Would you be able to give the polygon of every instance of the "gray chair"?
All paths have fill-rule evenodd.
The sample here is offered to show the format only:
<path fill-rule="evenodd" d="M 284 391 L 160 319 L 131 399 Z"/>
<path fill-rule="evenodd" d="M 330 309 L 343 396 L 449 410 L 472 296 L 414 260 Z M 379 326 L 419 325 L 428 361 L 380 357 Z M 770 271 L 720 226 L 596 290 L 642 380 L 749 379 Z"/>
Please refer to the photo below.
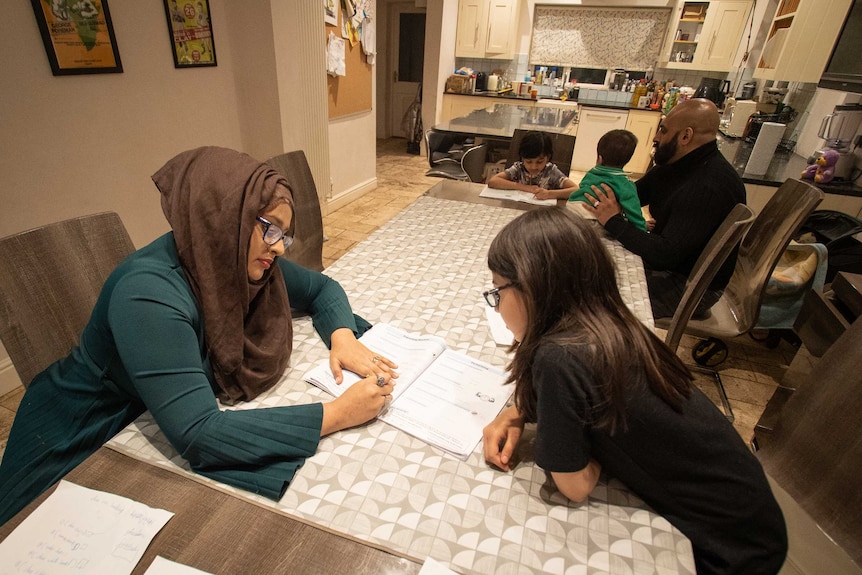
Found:
<path fill-rule="evenodd" d="M 824 194 L 811 184 L 795 179 L 788 179 L 776 192 L 763 208 L 741 242 L 733 275 L 718 302 L 712 307 L 710 317 L 703 319 L 690 319 L 685 323 L 684 332 L 705 339 L 693 350 L 693 357 L 699 364 L 714 367 L 727 357 L 727 346 L 720 338 L 735 337 L 746 333 L 757 324 L 762 301 L 773 270 L 791 239 L 807 217 L 822 200 Z M 714 370 L 714 375 L 720 383 L 720 375 Z"/>
<path fill-rule="evenodd" d="M 670 320 L 663 318 L 656 320 L 656 325 L 667 329 L 665 342 L 672 351 L 676 352 L 686 326 L 709 285 L 722 265 L 733 251 L 751 226 L 755 218 L 754 213 L 749 207 L 743 204 L 737 204 L 712 236 L 694 266 L 687 280 L 683 295 L 674 315 Z M 727 417 L 732 421 L 734 417 L 724 387 L 719 377 L 715 381 Z"/>
<path fill-rule="evenodd" d="M 315 271 L 323 271 L 322 248 L 324 240 L 322 217 L 316 186 L 305 155 L 303 151 L 292 151 L 271 158 L 266 162 L 287 179 L 293 193 L 295 206 L 295 228 L 294 242 L 284 255 L 285 258 Z"/>
<path fill-rule="evenodd" d="M 80 334 L 88 321 L 98 295 L 108 275 L 135 248 L 119 216 L 111 211 L 71 219 L 16 234 L 0 239 L 0 337 L 23 384 L 28 386 L 33 377 L 57 360 L 67 355 L 78 342 Z"/>
<path fill-rule="evenodd" d="M 564 134 L 549 132 L 553 143 L 553 151 L 552 162 L 568 177 L 571 167 L 575 142 L 575 136 Z M 508 151 L 508 156 L 506 162 L 507 168 L 520 160 L 519 149 L 521 140 L 530 130 L 515 129 Z"/>

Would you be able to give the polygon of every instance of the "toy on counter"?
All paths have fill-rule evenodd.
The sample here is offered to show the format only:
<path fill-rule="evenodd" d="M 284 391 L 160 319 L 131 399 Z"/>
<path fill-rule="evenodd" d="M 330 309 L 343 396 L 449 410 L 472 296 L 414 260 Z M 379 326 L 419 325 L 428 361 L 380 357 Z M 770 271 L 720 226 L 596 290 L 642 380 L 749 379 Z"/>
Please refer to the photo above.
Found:
<path fill-rule="evenodd" d="M 810 164 L 806 168 L 801 175 L 801 179 L 812 179 L 817 183 L 828 183 L 834 178 L 834 169 L 840 155 L 838 151 L 830 149 L 821 154 Z"/>

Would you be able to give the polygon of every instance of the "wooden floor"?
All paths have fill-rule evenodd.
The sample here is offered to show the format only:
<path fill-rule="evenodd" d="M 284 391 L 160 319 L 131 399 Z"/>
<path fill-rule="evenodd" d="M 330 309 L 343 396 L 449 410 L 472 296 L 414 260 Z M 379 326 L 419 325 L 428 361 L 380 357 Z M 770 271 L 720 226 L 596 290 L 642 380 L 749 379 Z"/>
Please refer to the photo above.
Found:
<path fill-rule="evenodd" d="M 323 255 L 324 266 L 328 266 L 411 203 L 439 179 L 423 175 L 428 168 L 426 157 L 406 154 L 406 141 L 402 139 L 378 140 L 377 161 L 378 186 L 376 190 L 324 217 L 324 232 L 329 241 L 324 242 Z M 771 349 L 746 335 L 727 341 L 730 350 L 728 359 L 720 366 L 720 373 L 736 417 L 735 427 L 746 441 L 750 441 L 756 423 L 796 351 L 789 343 L 782 341 L 777 348 Z M 4 451 L 14 415 L 23 394 L 23 387 L 0 397 L 0 454 Z M 709 376 L 696 375 L 699 387 L 718 404 L 718 398 L 713 381 Z M 678 351 L 684 362 L 691 363 L 691 348 L 698 340 L 685 336 Z M 578 174 L 572 174 L 573 179 L 578 180 Z M 659 330 L 662 338 L 665 333 Z"/>

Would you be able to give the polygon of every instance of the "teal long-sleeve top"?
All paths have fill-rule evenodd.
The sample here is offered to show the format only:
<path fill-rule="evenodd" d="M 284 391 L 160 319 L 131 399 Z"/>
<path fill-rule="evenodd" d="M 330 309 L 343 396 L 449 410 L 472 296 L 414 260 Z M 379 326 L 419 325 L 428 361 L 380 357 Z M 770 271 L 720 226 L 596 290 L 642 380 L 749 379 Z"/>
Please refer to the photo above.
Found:
<path fill-rule="evenodd" d="M 107 279 L 78 345 L 69 356 L 57 362 L 35 378 L 22 399 L 0 469 L 0 524 L 41 493 L 148 408 L 170 443 L 197 473 L 275 499 L 280 498 L 300 465 L 317 450 L 324 411 L 320 403 L 238 411 L 220 411 L 215 396 L 215 383 L 207 359 L 202 314 L 178 259 L 172 233 L 168 233 L 130 256 Z M 371 325 L 353 314 L 343 288 L 334 280 L 280 258 L 277 265 L 284 277 L 292 309 L 311 314 L 314 327 L 328 347 L 332 332 L 340 328 L 349 328 L 358 336 Z"/>

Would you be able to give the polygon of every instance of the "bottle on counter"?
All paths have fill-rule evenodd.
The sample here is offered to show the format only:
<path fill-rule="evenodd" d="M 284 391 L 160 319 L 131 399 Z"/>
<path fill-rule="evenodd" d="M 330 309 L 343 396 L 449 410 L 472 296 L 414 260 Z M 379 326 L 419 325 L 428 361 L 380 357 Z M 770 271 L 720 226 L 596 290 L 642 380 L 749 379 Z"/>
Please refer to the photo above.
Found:
<path fill-rule="evenodd" d="M 647 95 L 647 87 L 646 82 L 643 78 L 634 88 L 632 98 L 630 102 L 632 106 L 637 106 L 641 97 Z"/>

